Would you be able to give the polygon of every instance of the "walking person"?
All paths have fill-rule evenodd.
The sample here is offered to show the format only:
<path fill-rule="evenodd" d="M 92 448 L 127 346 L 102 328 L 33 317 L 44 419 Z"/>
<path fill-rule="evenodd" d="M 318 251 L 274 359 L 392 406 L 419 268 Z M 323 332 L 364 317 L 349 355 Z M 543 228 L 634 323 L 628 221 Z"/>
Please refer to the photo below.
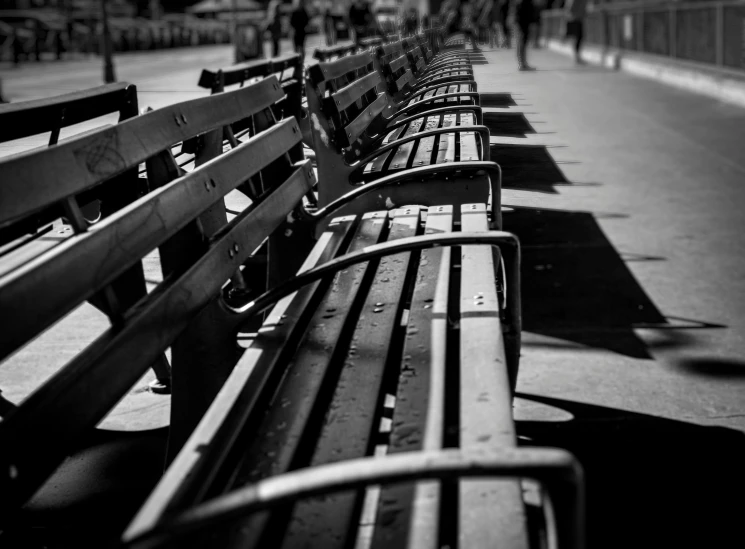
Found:
<path fill-rule="evenodd" d="M 335 22 L 333 17 L 329 8 L 324 11 L 323 22 L 324 20 L 324 30 L 326 42 L 326 46 L 331 46 L 335 45 L 336 41 L 336 35 Z"/>
<path fill-rule="evenodd" d="M 587 5 L 587 0 L 567 0 L 565 8 L 568 18 L 566 32 L 566 37 L 574 37 L 575 41 L 575 62 L 578 64 L 586 64 L 581 55 L 581 47 L 584 36 L 584 19 L 586 15 Z"/>
<path fill-rule="evenodd" d="M 518 0 L 515 12 L 515 23 L 517 31 L 517 52 L 518 70 L 523 71 L 531 71 L 536 70 L 527 64 L 527 47 L 529 39 L 531 26 L 534 22 L 535 18 L 535 12 L 533 0 Z"/>
<path fill-rule="evenodd" d="M 494 8 L 497 12 L 492 15 L 496 20 L 496 26 L 500 34 L 500 48 L 511 48 L 511 29 L 508 23 L 509 8 L 510 6 L 509 0 L 495 0 Z"/>
<path fill-rule="evenodd" d="M 272 57 L 277 57 L 280 52 L 280 43 L 282 27 L 281 22 L 280 6 L 281 2 L 280 0 L 270 0 L 267 9 L 266 30 L 270 33 L 272 45 Z"/>
<path fill-rule="evenodd" d="M 374 34 L 374 20 L 370 4 L 368 0 L 353 0 L 349 10 L 349 16 L 350 27 L 354 29 L 355 37 L 355 41 L 358 45 L 360 40 Z"/>
<path fill-rule="evenodd" d="M 464 36 L 464 45 L 470 37 L 474 50 L 478 50 L 478 47 L 476 33 L 476 19 L 477 15 L 474 3 L 469 0 L 461 0 L 460 7 L 460 29 Z"/>
<path fill-rule="evenodd" d="M 307 34 L 306 28 L 310 20 L 309 14 L 305 8 L 302 0 L 293 0 L 293 10 L 290 19 L 290 24 L 293 30 L 293 37 L 294 51 L 302 56 L 303 60 L 305 57 L 305 42 Z"/>

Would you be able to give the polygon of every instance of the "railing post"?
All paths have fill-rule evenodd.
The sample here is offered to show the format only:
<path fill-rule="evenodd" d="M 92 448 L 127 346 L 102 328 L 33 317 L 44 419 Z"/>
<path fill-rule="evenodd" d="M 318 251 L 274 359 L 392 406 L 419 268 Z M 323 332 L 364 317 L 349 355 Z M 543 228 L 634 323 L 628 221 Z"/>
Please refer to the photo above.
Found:
<path fill-rule="evenodd" d="M 638 17 L 636 27 L 637 36 L 636 37 L 636 48 L 637 52 L 644 52 L 644 9 L 640 8 L 638 12 Z"/>
<path fill-rule="evenodd" d="M 677 55 L 677 8 L 672 5 L 669 9 L 669 53 L 670 57 L 675 58 Z"/>
<path fill-rule="evenodd" d="M 715 7 L 716 12 L 715 19 L 715 35 L 716 61 L 716 65 L 721 67 L 724 63 L 724 7 L 722 3 L 717 3 Z"/>

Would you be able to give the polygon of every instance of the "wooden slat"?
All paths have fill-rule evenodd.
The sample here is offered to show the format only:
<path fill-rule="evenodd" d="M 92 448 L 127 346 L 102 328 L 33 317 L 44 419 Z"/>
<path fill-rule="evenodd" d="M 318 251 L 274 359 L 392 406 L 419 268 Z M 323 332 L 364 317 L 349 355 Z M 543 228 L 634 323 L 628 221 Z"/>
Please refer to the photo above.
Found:
<path fill-rule="evenodd" d="M 155 154 L 183 140 L 245 118 L 266 108 L 283 96 L 276 78 L 271 77 L 253 85 L 222 94 L 192 100 L 156 110 L 121 123 L 92 135 L 70 140 L 45 150 L 17 156 L 0 163 L 0 225 L 33 212 L 69 196 L 74 195 L 141 163 Z"/>
<path fill-rule="evenodd" d="M 386 96 L 382 93 L 378 95 L 377 99 L 368 105 L 363 112 L 359 114 L 356 118 L 343 129 L 343 133 L 340 137 L 340 143 L 345 147 L 349 146 L 361 135 L 366 131 L 372 120 L 382 112 L 386 107 L 388 103 Z"/>
<path fill-rule="evenodd" d="M 318 281 L 279 301 L 267 317 L 257 337 L 243 355 L 206 414 L 126 531 L 123 539 L 128 539 L 154 526 L 168 510 L 181 509 L 192 502 L 202 501 L 221 465 L 231 451 L 244 452 L 243 448 L 233 446 L 243 430 L 249 427 L 249 419 L 258 412 L 257 404 L 266 401 L 265 391 L 273 392 L 274 387 L 269 385 L 270 377 L 277 376 L 277 369 L 284 369 L 302 334 L 312 313 L 311 303 L 324 286 Z M 354 217 L 333 219 L 330 226 L 321 236 L 298 272 L 303 272 L 333 259 L 339 252 L 354 226 Z"/>
<path fill-rule="evenodd" d="M 258 59 L 235 65 L 228 66 L 217 70 L 204 69 L 201 74 L 198 84 L 200 87 L 211 89 L 217 83 L 221 72 L 224 85 L 229 86 L 239 84 L 251 78 L 261 77 L 293 67 L 303 64 L 299 54 L 295 53 L 285 53 L 276 58 L 266 59 Z"/>
<path fill-rule="evenodd" d="M 205 168 L 190 173 L 178 180 L 153 192 L 149 200 L 139 201 L 85 233 L 69 239 L 54 249 L 52 254 L 40 257 L 0 279 L 0 310 L 15 311 L 15 320 L 6 327 L 0 343 L 0 359 L 4 358 L 105 286 L 148 253 L 264 167 L 284 154 L 300 141 L 300 133 L 294 120 L 289 118 L 237 148 L 222 155 Z M 36 303 L 32 310 L 27 307 L 30 302 Z"/>
<path fill-rule="evenodd" d="M 0 462 L 16 467 L 17 477 L 0 476 L 0 507 L 13 507 L 27 499 L 63 459 L 81 434 L 91 429 L 130 388 L 173 341 L 195 315 L 214 298 L 238 267 L 286 217 L 313 185 L 310 169 L 297 169 L 290 178 L 267 197 L 233 223 L 230 229 L 213 242 L 210 249 L 178 279 L 171 279 L 141 301 L 121 325 L 110 328 L 46 383 L 0 424 Z"/>
<path fill-rule="evenodd" d="M 0 142 L 18 139 L 51 131 L 54 127 L 63 128 L 112 113 L 119 112 L 128 100 L 136 99 L 136 89 L 134 85 L 126 83 L 115 83 L 48 98 L 0 105 Z"/>
<path fill-rule="evenodd" d="M 363 77 L 359 78 L 330 96 L 330 101 L 334 108 L 341 110 L 345 109 L 362 98 L 367 93 L 381 83 L 380 75 L 377 71 L 373 71 Z"/>
<path fill-rule="evenodd" d="M 401 257 L 385 258 L 376 269 L 372 285 L 367 292 L 361 310 L 353 320 L 356 326 L 351 336 L 351 344 L 343 359 L 342 367 L 330 405 L 310 465 L 313 466 L 366 456 L 376 434 L 379 420 L 378 407 L 381 401 L 386 362 L 396 324 L 408 254 Z M 285 549 L 306 547 L 307 540 L 312 539 L 317 547 L 332 548 L 346 547 L 355 528 L 356 507 L 355 502 L 359 496 L 355 491 L 328 495 L 322 499 L 299 502 L 296 506 L 282 546 Z M 358 234 L 353 241 L 353 249 L 360 249 L 381 239 L 381 229 L 389 222 L 386 211 L 365 215 L 368 226 L 365 234 Z M 416 216 L 397 211 L 392 214 L 393 232 L 388 241 L 416 229 Z"/>
<path fill-rule="evenodd" d="M 413 167 L 419 167 L 431 164 L 433 156 L 433 148 L 437 136 L 432 136 L 421 139 L 419 142 L 417 149 L 411 165 Z M 442 121 L 442 115 L 431 115 L 426 117 L 426 119 L 421 131 L 425 131 L 439 128 Z"/>
<path fill-rule="evenodd" d="M 310 432 L 318 432 L 321 428 L 320 421 L 324 417 L 313 418 L 313 409 L 329 409 L 328 395 L 321 393 L 323 385 L 331 383 L 338 378 L 349 343 L 343 335 L 348 335 L 357 319 L 350 311 L 356 310 L 355 300 L 365 298 L 358 294 L 368 264 L 350 269 L 346 269 L 337 274 L 322 301 L 315 311 L 296 354 L 289 362 L 286 375 L 255 437 L 255 441 L 245 452 L 246 457 L 235 477 L 232 486 L 242 486 L 247 483 L 288 471 L 292 465 L 306 464 L 311 461 L 313 448 L 306 449 L 308 455 L 300 454 L 302 438 Z M 350 251 L 356 251 L 380 241 L 385 217 L 369 214 L 364 217 L 351 242 Z M 229 546 L 253 547 L 257 544 L 266 517 L 260 515 L 237 524 Z M 329 449 L 321 448 L 317 459 L 323 459 Z M 324 548 L 333 546 L 320 543 Z M 276 540 L 270 544 L 276 546 Z"/>
<path fill-rule="evenodd" d="M 401 69 L 407 66 L 408 60 L 405 54 L 403 54 L 398 57 L 392 60 L 389 64 L 390 70 L 394 74 Z"/>
<path fill-rule="evenodd" d="M 389 453 L 440 449 L 443 445 L 445 386 L 448 296 L 451 256 L 451 248 L 434 248 L 422 251 L 408 318 L 407 333 L 404 345 L 402 366 L 398 386 Z M 375 531 L 375 548 L 406 547 L 413 549 L 433 549 L 437 547 L 439 518 L 439 482 L 420 482 L 422 483 L 384 487 L 381 493 L 377 525 Z M 431 234 L 452 231 L 452 206 L 429 207 L 425 232 Z"/>
<path fill-rule="evenodd" d="M 440 134 L 437 146 L 437 157 L 435 163 L 455 162 L 456 144 L 455 134 Z M 457 116 L 456 114 L 447 114 L 443 116 L 442 127 L 447 127 L 454 126 L 456 122 Z"/>
<path fill-rule="evenodd" d="M 476 134 L 472 132 L 464 132 L 459 134 L 460 144 L 460 155 L 459 160 L 461 161 L 482 160 L 483 158 L 479 151 Z M 469 112 L 461 112 L 458 114 L 459 118 L 459 125 L 475 125 L 475 117 L 473 113 Z"/>
<path fill-rule="evenodd" d="M 362 69 L 373 62 L 372 54 L 368 52 L 347 56 L 335 61 L 318 63 L 309 67 L 309 74 L 314 83 L 318 85 L 325 81 L 335 79 L 357 70 Z"/>
<path fill-rule="evenodd" d="M 462 246 L 461 251 L 460 325 L 460 448 L 467 449 L 516 446 L 516 435 L 512 415 L 512 400 L 505 357 L 500 318 L 500 309 L 494 280 L 496 271 L 491 247 L 481 246 Z M 513 549 L 528 549 L 526 522 L 520 480 L 463 480 L 459 484 L 459 547 L 509 547 Z M 472 232 L 488 231 L 486 204 L 462 205 L 462 230 Z"/>
<path fill-rule="evenodd" d="M 397 147 L 388 167 L 387 165 L 387 170 L 391 171 L 396 170 L 402 170 L 408 167 L 409 158 L 417 142 L 415 141 L 410 141 Z M 402 137 L 406 137 L 420 132 L 424 123 L 424 117 L 413 120 L 409 125 Z"/>

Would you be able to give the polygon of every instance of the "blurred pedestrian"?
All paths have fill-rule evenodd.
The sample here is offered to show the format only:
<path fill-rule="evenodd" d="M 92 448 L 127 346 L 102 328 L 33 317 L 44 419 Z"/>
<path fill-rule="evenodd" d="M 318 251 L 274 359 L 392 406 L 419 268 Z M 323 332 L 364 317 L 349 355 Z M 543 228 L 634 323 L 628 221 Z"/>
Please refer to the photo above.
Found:
<path fill-rule="evenodd" d="M 496 28 L 500 35 L 499 42 L 499 46 L 502 48 L 511 48 L 511 28 L 508 22 L 509 9 L 510 7 L 509 0 L 495 0 L 494 4 L 492 17 L 496 22 Z"/>
<path fill-rule="evenodd" d="M 575 41 L 575 60 L 577 64 L 584 64 L 585 62 L 581 56 L 581 47 L 584 36 L 584 19 L 586 15 L 587 4 L 587 0 L 567 0 L 565 7 L 568 19 L 567 23 L 566 32 L 566 37 L 574 37 Z"/>
<path fill-rule="evenodd" d="M 470 37 L 474 50 L 478 49 L 476 34 L 476 18 L 477 14 L 475 10 L 475 5 L 469 0 L 461 0 L 460 7 L 460 29 L 464 36 L 464 45 Z"/>
<path fill-rule="evenodd" d="M 404 17 L 403 26 L 404 36 L 409 36 L 414 35 L 417 33 L 419 25 L 419 18 L 417 9 L 414 7 L 410 7 L 407 11 Z"/>
<path fill-rule="evenodd" d="M 534 22 L 533 29 L 534 43 L 534 47 L 538 50 L 541 46 L 540 42 L 540 38 L 542 27 L 542 18 L 541 14 L 546 8 L 547 3 L 546 0 L 534 0 L 534 14 L 533 18 Z"/>
<path fill-rule="evenodd" d="M 349 20 L 351 28 L 353 28 L 355 33 L 355 42 L 359 43 L 362 38 L 374 35 L 375 28 L 374 19 L 369 0 L 353 0 L 349 10 Z"/>
<path fill-rule="evenodd" d="M 326 41 L 326 46 L 333 46 L 336 42 L 336 34 L 335 21 L 333 17 L 329 8 L 324 11 L 324 30 Z"/>
<path fill-rule="evenodd" d="M 270 0 L 267 9 L 266 30 L 270 33 L 272 45 L 272 57 L 277 57 L 280 52 L 280 43 L 282 30 L 280 10 L 281 0 Z"/>
<path fill-rule="evenodd" d="M 305 8 L 302 0 L 293 0 L 292 12 L 290 18 L 290 25 L 293 30 L 293 37 L 294 51 L 302 56 L 303 60 L 305 56 L 305 42 L 307 34 L 306 28 L 310 20 L 310 16 Z"/>
<path fill-rule="evenodd" d="M 518 70 L 523 71 L 531 71 L 536 70 L 527 64 L 527 46 L 529 38 L 531 25 L 535 22 L 535 12 L 533 0 L 517 0 L 515 15 L 515 24 L 517 32 L 517 52 Z"/>

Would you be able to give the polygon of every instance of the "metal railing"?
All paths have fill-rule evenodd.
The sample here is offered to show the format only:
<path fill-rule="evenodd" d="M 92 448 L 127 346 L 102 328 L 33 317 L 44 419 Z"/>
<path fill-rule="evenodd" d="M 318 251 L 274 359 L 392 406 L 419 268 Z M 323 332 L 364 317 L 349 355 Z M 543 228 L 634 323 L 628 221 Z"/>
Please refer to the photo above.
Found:
<path fill-rule="evenodd" d="M 589 9 L 585 22 L 585 42 L 613 49 L 653 54 L 736 69 L 745 69 L 745 2 L 740 1 L 724 2 L 670 2 L 646 4 L 628 3 L 597 6 Z M 560 9 L 543 12 L 542 34 L 547 38 L 562 39 L 564 34 L 565 14 Z"/>

